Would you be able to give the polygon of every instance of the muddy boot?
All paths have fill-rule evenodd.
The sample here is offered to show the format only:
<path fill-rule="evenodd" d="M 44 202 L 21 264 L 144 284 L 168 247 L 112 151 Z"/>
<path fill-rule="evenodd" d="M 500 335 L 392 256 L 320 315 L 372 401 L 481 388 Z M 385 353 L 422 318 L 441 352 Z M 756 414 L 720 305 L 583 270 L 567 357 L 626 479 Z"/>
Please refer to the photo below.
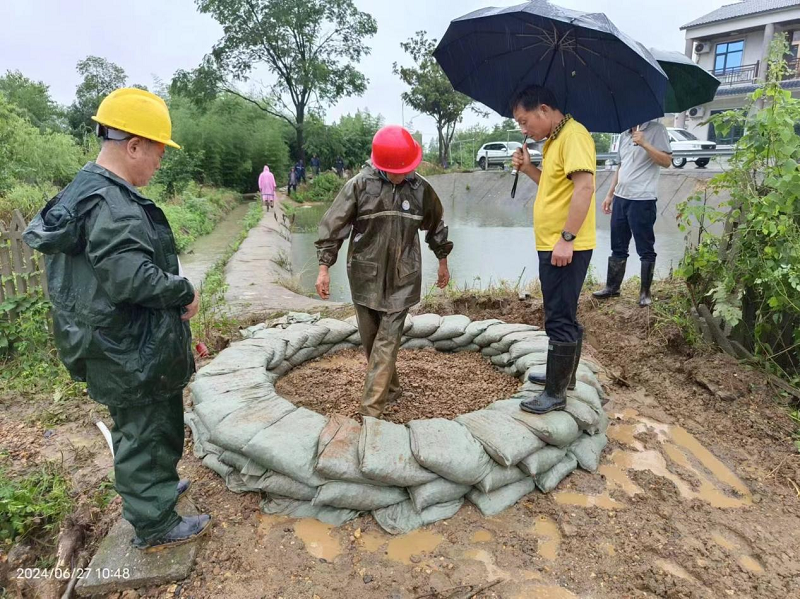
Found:
<path fill-rule="evenodd" d="M 574 390 L 576 386 L 576 373 L 580 360 L 582 349 L 584 331 L 583 327 L 580 326 L 578 334 L 575 359 L 568 389 L 570 390 Z M 533 372 L 528 375 L 528 380 L 532 383 L 542 385 L 546 385 L 546 373 L 540 374 L 536 372 Z"/>
<path fill-rule="evenodd" d="M 611 256 L 608 261 L 608 265 L 606 285 L 604 289 L 593 293 L 593 297 L 600 299 L 606 299 L 612 297 L 618 297 L 620 294 L 620 289 L 625 273 L 627 259 L 621 259 Z"/>
<path fill-rule="evenodd" d="M 520 403 L 520 408 L 524 411 L 536 414 L 542 414 L 566 408 L 566 394 L 575 363 L 575 358 L 577 343 L 560 343 L 551 341 L 548 352 L 547 365 L 547 380 L 545 386 L 545 390 L 533 398 Z"/>
<path fill-rule="evenodd" d="M 194 516 L 190 516 L 182 517 L 180 522 L 168 532 L 160 538 L 149 542 L 147 542 L 138 537 L 134 537 L 132 544 L 138 549 L 148 552 L 153 552 L 170 547 L 184 544 L 192 541 L 206 533 L 210 528 L 211 517 L 205 514 Z"/>
<path fill-rule="evenodd" d="M 180 479 L 177 485 L 177 493 L 179 498 L 187 492 L 191 486 L 192 483 L 191 480 L 185 479 Z"/>
<path fill-rule="evenodd" d="M 654 275 L 655 262 L 641 262 L 641 281 L 639 305 L 642 307 L 646 307 L 652 304 L 651 291 L 651 287 Z"/>

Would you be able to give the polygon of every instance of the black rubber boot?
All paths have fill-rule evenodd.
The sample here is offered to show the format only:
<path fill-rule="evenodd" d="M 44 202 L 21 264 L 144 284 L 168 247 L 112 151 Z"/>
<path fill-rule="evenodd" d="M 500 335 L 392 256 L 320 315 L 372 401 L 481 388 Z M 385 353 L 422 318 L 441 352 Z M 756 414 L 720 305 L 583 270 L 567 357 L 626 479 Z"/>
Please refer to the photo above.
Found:
<path fill-rule="evenodd" d="M 581 357 L 584 331 L 583 327 L 579 327 L 577 343 L 576 348 L 575 359 L 568 389 L 570 390 L 574 390 L 576 386 L 576 374 Z M 541 374 L 532 372 L 528 376 L 528 380 L 532 383 L 542 385 L 546 385 L 546 374 Z"/>
<path fill-rule="evenodd" d="M 605 288 L 592 294 L 596 299 L 606 299 L 612 297 L 618 297 L 620 294 L 620 289 L 624 278 L 627 259 L 621 259 L 610 256 L 608 262 L 607 278 Z"/>
<path fill-rule="evenodd" d="M 547 380 L 545 386 L 545 390 L 533 398 L 520 403 L 520 408 L 524 411 L 536 414 L 542 414 L 566 408 L 566 394 L 575 363 L 575 358 L 577 343 L 565 343 L 551 342 L 548 352 L 547 367 Z"/>
<path fill-rule="evenodd" d="M 135 547 L 146 552 L 153 552 L 170 547 L 184 544 L 192 541 L 201 536 L 210 529 L 211 516 L 204 514 L 194 516 L 188 516 L 182 517 L 180 522 L 161 538 L 147 543 L 138 537 L 135 537 L 132 542 Z"/>
<path fill-rule="evenodd" d="M 639 305 L 642 307 L 646 307 L 652 304 L 651 291 L 651 287 L 654 275 L 655 262 L 641 262 L 641 281 Z"/>

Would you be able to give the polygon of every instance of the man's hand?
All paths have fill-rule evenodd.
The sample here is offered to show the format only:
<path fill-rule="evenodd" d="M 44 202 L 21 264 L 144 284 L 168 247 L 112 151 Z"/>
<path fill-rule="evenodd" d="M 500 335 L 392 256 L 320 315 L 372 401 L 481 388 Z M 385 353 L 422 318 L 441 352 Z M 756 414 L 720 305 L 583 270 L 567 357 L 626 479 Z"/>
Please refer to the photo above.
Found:
<path fill-rule="evenodd" d="M 640 130 L 634 129 L 632 132 L 632 139 L 635 145 L 644 147 L 647 143 L 644 134 L 644 132 Z"/>
<path fill-rule="evenodd" d="M 324 300 L 328 300 L 330 296 L 330 277 L 328 267 L 320 264 L 318 277 L 316 283 L 316 290 L 320 298 Z"/>
<path fill-rule="evenodd" d="M 532 164 L 527 147 L 524 144 L 522 147 L 517 149 L 513 154 L 511 160 L 513 169 L 520 172 L 525 172 Z"/>
<path fill-rule="evenodd" d="M 183 321 L 188 321 L 196 315 L 199 311 L 200 299 L 199 293 L 195 289 L 195 294 L 192 303 L 185 307 L 181 319 Z"/>
<path fill-rule="evenodd" d="M 554 247 L 551 258 L 551 265 L 558 267 L 563 267 L 569 265 L 572 261 L 574 251 L 572 242 L 568 242 L 561 238 Z"/>
<path fill-rule="evenodd" d="M 610 215 L 612 212 L 613 196 L 609 196 L 611 197 L 606 197 L 602 203 L 602 210 L 604 214 Z"/>
<path fill-rule="evenodd" d="M 441 289 L 446 288 L 450 280 L 450 275 L 448 266 L 447 259 L 444 259 L 439 262 L 438 276 L 436 285 Z"/>

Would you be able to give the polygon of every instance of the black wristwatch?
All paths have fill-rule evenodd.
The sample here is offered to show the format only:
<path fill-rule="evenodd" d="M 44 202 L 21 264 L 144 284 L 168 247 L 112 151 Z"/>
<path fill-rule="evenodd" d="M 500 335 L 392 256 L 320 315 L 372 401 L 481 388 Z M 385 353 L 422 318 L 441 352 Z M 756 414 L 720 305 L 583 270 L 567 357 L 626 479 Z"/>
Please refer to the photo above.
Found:
<path fill-rule="evenodd" d="M 576 237 L 577 236 L 567 231 L 562 231 L 561 234 L 562 239 L 563 239 L 568 242 L 571 242 L 575 240 Z"/>

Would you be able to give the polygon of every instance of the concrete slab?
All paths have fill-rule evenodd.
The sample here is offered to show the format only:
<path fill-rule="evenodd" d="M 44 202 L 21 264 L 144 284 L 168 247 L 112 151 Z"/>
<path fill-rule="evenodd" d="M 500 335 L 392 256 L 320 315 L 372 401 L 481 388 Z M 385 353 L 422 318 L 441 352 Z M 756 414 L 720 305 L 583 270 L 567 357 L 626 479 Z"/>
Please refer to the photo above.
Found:
<path fill-rule="evenodd" d="M 171 583 L 187 578 L 193 569 L 200 540 L 183 545 L 153 553 L 145 553 L 133 547 L 131 541 L 134 536 L 133 526 L 121 518 L 112 528 L 100 545 L 88 568 L 89 574 L 76 584 L 76 593 L 80 596 L 94 596 L 126 590 Z M 190 501 L 184 499 L 179 502 L 177 510 L 180 515 L 191 515 L 199 513 Z"/>

